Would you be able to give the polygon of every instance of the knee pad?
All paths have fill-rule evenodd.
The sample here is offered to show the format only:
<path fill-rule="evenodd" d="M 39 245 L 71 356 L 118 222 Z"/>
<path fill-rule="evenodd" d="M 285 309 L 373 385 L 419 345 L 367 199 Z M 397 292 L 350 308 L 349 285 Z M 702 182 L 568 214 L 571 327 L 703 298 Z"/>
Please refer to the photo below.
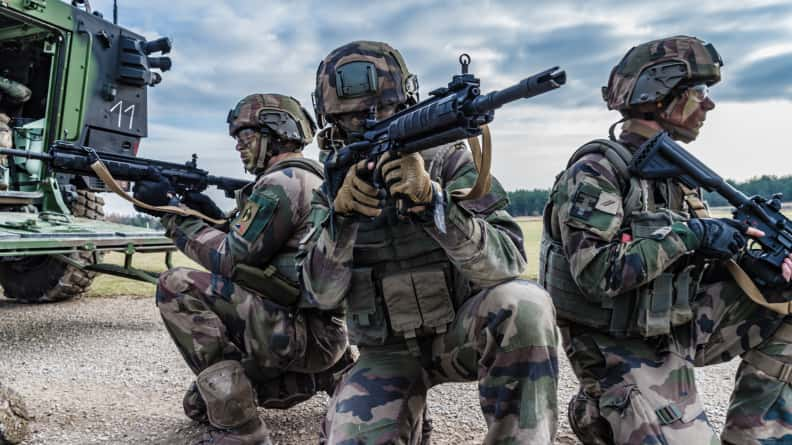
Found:
<path fill-rule="evenodd" d="M 206 404 L 209 423 L 216 427 L 226 429 L 237 428 L 256 418 L 256 402 L 252 384 L 246 375 L 242 366 L 238 361 L 226 360 L 217 363 L 207 368 L 198 375 L 196 382 L 198 389 Z"/>
<path fill-rule="evenodd" d="M 585 445 L 614 445 L 613 434 L 610 425 L 600 414 L 598 400 L 587 395 L 581 391 L 572 397 L 568 406 L 568 418 L 572 429 L 580 441 Z"/>

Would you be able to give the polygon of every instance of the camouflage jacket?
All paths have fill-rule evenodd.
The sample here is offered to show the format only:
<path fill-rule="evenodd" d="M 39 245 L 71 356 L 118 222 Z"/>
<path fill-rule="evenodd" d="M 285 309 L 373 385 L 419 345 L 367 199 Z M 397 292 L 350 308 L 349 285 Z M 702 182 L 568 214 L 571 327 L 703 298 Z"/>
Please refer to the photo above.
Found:
<path fill-rule="evenodd" d="M 646 198 L 650 211 L 668 209 L 681 214 L 681 220 L 656 230 L 648 237 L 634 236 L 625 217 L 624 201 L 630 179 L 621 177 L 615 167 L 602 154 L 592 153 L 582 157 L 559 176 L 550 198 L 553 206 L 552 225 L 559 235 L 574 278 L 581 290 L 597 298 L 617 296 L 649 282 L 674 265 L 678 260 L 698 247 L 698 240 L 683 221 L 688 217 L 683 191 L 675 181 L 646 181 Z M 630 133 L 622 135 L 621 143 L 632 151 L 636 149 L 645 139 Z"/>
<path fill-rule="evenodd" d="M 423 225 L 423 230 L 443 249 L 450 261 L 475 288 L 488 287 L 518 276 L 523 272 L 526 264 L 522 232 L 519 226 L 507 212 L 508 197 L 498 182 L 494 179 L 491 192 L 478 200 L 458 203 L 451 198 L 452 191 L 473 187 L 477 174 L 470 151 L 462 143 L 451 149 L 447 145 L 422 152 L 433 180 L 441 186 L 445 199 L 446 233 L 441 233 L 432 221 Z M 312 218 L 314 228 L 301 249 L 300 258 L 303 284 L 308 291 L 305 305 L 325 309 L 332 309 L 340 306 L 350 288 L 352 267 L 355 262 L 353 254 L 359 223 L 352 217 L 334 216 L 334 224 L 330 224 L 330 204 L 324 195 L 317 193 L 313 200 Z M 407 220 L 398 224 L 412 224 Z M 430 162 L 437 156 L 439 162 Z"/>
<path fill-rule="evenodd" d="M 168 215 L 162 217 L 162 222 L 166 229 L 166 234 L 173 239 L 177 247 L 189 257 L 213 273 L 230 277 L 235 265 L 239 263 L 255 266 L 264 266 L 276 255 L 285 250 L 297 251 L 300 239 L 307 233 L 312 192 L 322 184 L 318 176 L 299 168 L 280 169 L 277 163 L 258 176 L 254 183 L 243 189 L 238 199 L 238 213 L 230 222 L 228 231 L 218 229 L 197 218 Z"/>

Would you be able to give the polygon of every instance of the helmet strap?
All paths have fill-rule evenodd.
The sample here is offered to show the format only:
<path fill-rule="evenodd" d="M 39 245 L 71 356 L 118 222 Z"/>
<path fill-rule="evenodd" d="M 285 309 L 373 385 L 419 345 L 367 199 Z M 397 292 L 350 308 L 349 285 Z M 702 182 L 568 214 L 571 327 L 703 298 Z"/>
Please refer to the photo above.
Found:
<path fill-rule="evenodd" d="M 632 133 L 637 135 L 648 139 L 654 136 L 662 130 L 653 126 L 648 123 L 652 121 L 647 121 L 639 119 L 630 119 L 626 120 L 622 128 L 626 132 Z"/>

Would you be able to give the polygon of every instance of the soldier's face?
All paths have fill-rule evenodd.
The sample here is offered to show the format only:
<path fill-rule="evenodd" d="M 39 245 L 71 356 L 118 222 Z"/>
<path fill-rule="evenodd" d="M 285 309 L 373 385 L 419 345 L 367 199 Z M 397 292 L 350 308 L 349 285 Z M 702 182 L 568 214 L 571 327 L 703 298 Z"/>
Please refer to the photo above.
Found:
<path fill-rule="evenodd" d="M 334 122 L 346 132 L 362 132 L 365 128 L 365 122 L 369 117 L 369 112 L 352 112 L 350 113 L 343 113 L 334 115 L 333 118 Z M 394 114 L 396 110 L 396 106 L 385 106 L 377 109 L 376 118 L 380 120 L 384 119 Z"/>
<path fill-rule="evenodd" d="M 13 146 L 11 129 L 7 125 L 3 124 L 0 127 L 0 147 L 5 148 L 10 148 Z"/>
<path fill-rule="evenodd" d="M 246 171 L 253 172 L 257 164 L 260 149 L 262 133 L 249 128 L 240 130 L 234 137 L 236 141 L 236 150 L 239 152 L 241 160 L 246 170 Z"/>
<path fill-rule="evenodd" d="M 706 85 L 700 84 L 689 88 L 681 95 L 672 102 L 663 114 L 663 120 L 670 124 L 685 130 L 685 142 L 690 142 L 696 138 L 706 119 L 707 112 L 715 108 L 715 104 L 709 93 L 709 89 Z"/>

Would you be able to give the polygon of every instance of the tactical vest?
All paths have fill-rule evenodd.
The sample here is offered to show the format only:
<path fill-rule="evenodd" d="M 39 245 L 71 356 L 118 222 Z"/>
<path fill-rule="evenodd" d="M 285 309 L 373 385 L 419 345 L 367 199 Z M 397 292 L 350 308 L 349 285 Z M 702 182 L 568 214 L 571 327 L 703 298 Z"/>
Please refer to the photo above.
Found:
<path fill-rule="evenodd" d="M 551 295 L 559 317 L 618 337 L 650 337 L 669 334 L 672 327 L 688 323 L 693 316 L 689 301 L 695 296 L 700 281 L 702 268 L 683 260 L 646 285 L 612 298 L 600 298 L 582 291 L 574 280 L 569 263 L 561 243 L 558 217 L 551 198 L 544 210 L 544 224 L 540 255 L 539 281 Z M 680 188 L 677 183 L 643 180 L 630 175 L 627 167 L 633 155 L 622 143 L 601 139 L 587 143 L 576 151 L 567 165 L 567 170 L 585 155 L 594 153 L 603 155 L 613 166 L 624 187 L 622 191 L 624 214 L 620 234 L 628 234 L 635 240 L 656 236 L 658 229 L 689 219 L 684 207 L 685 202 L 689 209 L 704 213 L 703 205 L 693 206 L 695 191 Z M 655 191 L 664 195 L 665 205 L 659 208 L 655 203 Z M 563 176 L 563 172 L 557 177 L 553 192 Z"/>
<path fill-rule="evenodd" d="M 399 220 L 395 206 L 390 204 L 383 209 L 382 215 L 373 220 L 360 223 L 353 253 L 352 283 L 347 296 L 347 322 L 351 343 L 364 346 L 374 346 L 388 344 L 406 344 L 411 351 L 418 353 L 416 339 L 445 332 L 455 317 L 456 311 L 471 294 L 469 283 L 453 265 L 442 247 L 428 235 L 422 225 Z M 432 179 L 438 180 L 435 174 L 431 173 L 437 169 L 429 168 Z M 439 157 L 445 157 L 450 151 L 440 151 Z"/>
<path fill-rule="evenodd" d="M 300 291 L 296 256 L 298 251 L 293 248 L 284 248 L 274 257 L 270 261 L 267 267 L 263 269 L 249 265 L 237 264 L 232 272 L 232 280 L 259 293 L 264 297 L 286 306 L 292 306 L 298 301 Z M 295 168 L 303 170 L 323 179 L 323 168 L 317 161 L 305 158 L 291 158 L 279 162 L 264 173 L 268 174 L 290 168 Z M 242 208 L 252 192 L 254 184 L 250 184 L 236 193 L 237 208 Z"/>

